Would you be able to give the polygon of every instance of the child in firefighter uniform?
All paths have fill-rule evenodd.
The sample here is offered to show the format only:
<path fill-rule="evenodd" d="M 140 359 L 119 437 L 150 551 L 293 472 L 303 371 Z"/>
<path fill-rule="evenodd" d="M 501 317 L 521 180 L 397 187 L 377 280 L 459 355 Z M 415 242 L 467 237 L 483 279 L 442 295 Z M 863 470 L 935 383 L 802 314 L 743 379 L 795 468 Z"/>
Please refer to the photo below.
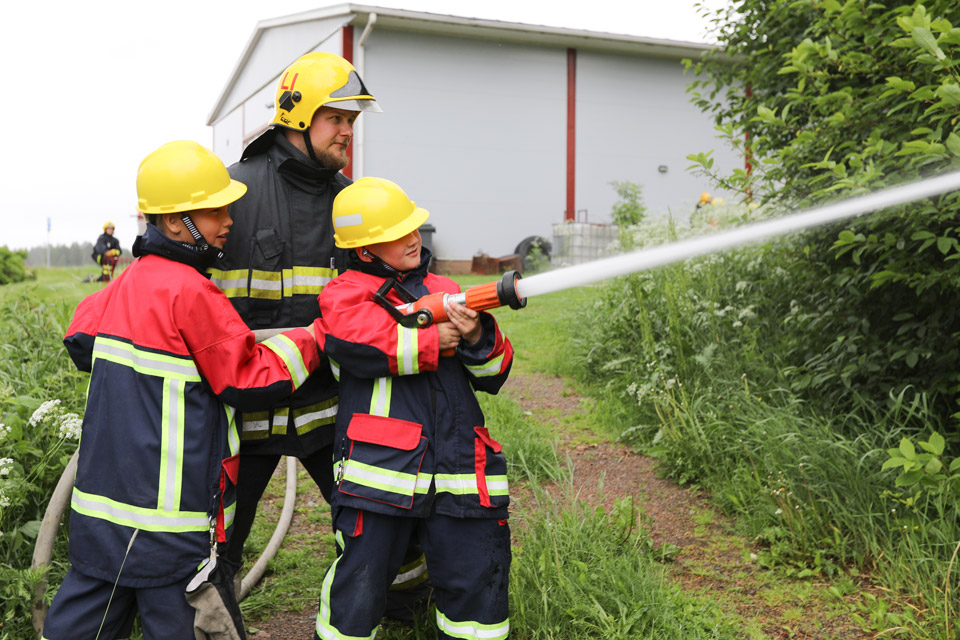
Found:
<path fill-rule="evenodd" d="M 341 553 L 329 569 L 322 584 L 315 637 L 326 639 L 371 638 L 381 618 L 388 588 L 401 563 L 410 538 L 416 537 L 423 548 L 432 585 L 440 638 L 505 639 L 509 628 L 507 588 L 511 558 L 505 457 L 486 427 L 474 390 L 496 393 L 506 380 L 512 363 L 512 348 L 491 315 L 453 303 L 445 308 L 450 320 L 415 329 L 398 323 L 396 307 L 413 298 L 436 292 L 459 293 L 456 282 L 428 272 L 430 251 L 422 248 L 418 229 L 430 214 L 415 205 L 395 183 L 377 178 L 362 178 L 346 188 L 335 199 L 332 212 L 337 247 L 351 249 L 352 267 L 327 285 L 319 297 L 321 317 L 315 324 L 317 338 L 340 382 L 340 406 L 336 423 L 333 507 L 334 532 Z"/>
<path fill-rule="evenodd" d="M 220 159 L 195 142 L 179 141 L 162 146 L 143 160 L 136 179 L 140 210 L 151 220 L 132 248 L 137 260 L 107 287 L 85 298 L 78 306 L 63 342 L 78 368 L 91 373 L 71 504 L 69 552 L 70 568 L 47 614 L 43 637 L 48 640 L 87 640 L 128 637 L 138 611 L 145 639 L 194 638 L 194 610 L 185 598 L 185 588 L 204 560 L 211 557 L 212 539 L 225 543 L 232 523 L 239 443 L 234 411 L 264 407 L 288 397 L 321 362 L 312 327 L 291 329 L 260 344 L 219 289 L 203 274 L 222 248 L 232 223 L 227 206 L 244 194 L 246 186 L 231 179 Z"/>

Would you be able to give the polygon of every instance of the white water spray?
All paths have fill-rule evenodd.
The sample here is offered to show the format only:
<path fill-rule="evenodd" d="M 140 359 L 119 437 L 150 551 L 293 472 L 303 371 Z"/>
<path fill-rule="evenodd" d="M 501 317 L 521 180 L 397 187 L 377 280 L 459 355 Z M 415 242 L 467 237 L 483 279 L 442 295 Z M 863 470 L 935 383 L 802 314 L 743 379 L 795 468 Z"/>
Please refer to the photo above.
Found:
<path fill-rule="evenodd" d="M 848 199 L 782 218 L 760 222 L 723 232 L 684 240 L 592 262 L 555 270 L 518 280 L 516 286 L 518 296 L 526 298 L 571 288 L 627 274 L 646 270 L 698 256 L 752 243 L 767 238 L 817 226 L 960 189 L 960 171 Z"/>

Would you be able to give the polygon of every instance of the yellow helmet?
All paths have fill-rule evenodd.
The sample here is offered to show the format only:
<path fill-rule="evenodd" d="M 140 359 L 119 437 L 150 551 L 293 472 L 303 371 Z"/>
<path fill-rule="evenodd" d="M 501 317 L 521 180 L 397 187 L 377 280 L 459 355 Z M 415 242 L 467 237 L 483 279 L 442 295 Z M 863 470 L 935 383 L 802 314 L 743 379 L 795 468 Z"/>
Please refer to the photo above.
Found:
<path fill-rule="evenodd" d="M 365 176 L 343 189 L 335 198 L 332 210 L 336 246 L 342 248 L 355 248 L 399 239 L 420 227 L 429 218 L 429 212 L 417 206 L 395 182 L 384 179 Z"/>
<path fill-rule="evenodd" d="M 382 110 L 365 86 L 354 68 L 348 61 L 337 55 L 325 52 L 313 52 L 298 58 L 284 71 L 276 90 L 276 111 L 271 124 L 297 130 L 305 130 L 310 126 L 314 113 L 322 106 L 327 105 L 343 110 L 381 112 Z"/>
<path fill-rule="evenodd" d="M 106 229 L 112 227 L 116 228 L 115 227 L 114 223 L 110 221 L 106 221 L 103 226 L 103 230 L 106 231 Z"/>
<path fill-rule="evenodd" d="M 137 176 L 138 210 L 145 214 L 158 214 L 177 213 L 200 209 L 221 207 L 237 200 L 246 192 L 246 185 L 231 178 L 221 160 L 212 152 L 194 141 L 176 141 L 165 144 L 147 156 L 140 165 Z"/>

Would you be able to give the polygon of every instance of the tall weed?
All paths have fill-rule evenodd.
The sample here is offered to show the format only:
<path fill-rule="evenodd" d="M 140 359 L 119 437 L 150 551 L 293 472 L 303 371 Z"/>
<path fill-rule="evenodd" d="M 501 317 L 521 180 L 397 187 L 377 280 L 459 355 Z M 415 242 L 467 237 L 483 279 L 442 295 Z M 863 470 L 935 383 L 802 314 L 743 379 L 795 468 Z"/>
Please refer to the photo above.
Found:
<path fill-rule="evenodd" d="M 906 437 L 942 427 L 922 390 L 899 387 L 882 402 L 844 386 L 844 376 L 813 380 L 817 372 L 795 364 L 831 342 L 830 335 L 817 335 L 818 318 L 807 313 L 797 290 L 813 291 L 817 284 L 799 281 L 810 270 L 796 260 L 796 240 L 786 239 L 768 245 L 748 247 L 618 279 L 608 284 L 592 307 L 571 324 L 579 329 L 575 341 L 579 362 L 571 370 L 609 401 L 618 403 L 626 428 L 616 435 L 662 460 L 662 470 L 679 481 L 707 487 L 726 510 L 735 514 L 743 532 L 762 544 L 761 563 L 774 564 L 797 576 L 830 575 L 842 570 L 867 571 L 910 605 L 898 613 L 891 610 L 866 624 L 917 637 L 950 638 L 943 613 L 960 611 L 958 567 L 953 555 L 960 533 L 955 493 L 945 484 L 918 492 L 896 484 L 896 474 L 882 468 L 890 450 Z M 653 221 L 634 228 L 639 244 L 668 241 L 765 214 L 761 211 L 733 207 L 699 213 L 692 226 Z M 830 382 L 840 387 L 831 396 L 816 392 Z"/>

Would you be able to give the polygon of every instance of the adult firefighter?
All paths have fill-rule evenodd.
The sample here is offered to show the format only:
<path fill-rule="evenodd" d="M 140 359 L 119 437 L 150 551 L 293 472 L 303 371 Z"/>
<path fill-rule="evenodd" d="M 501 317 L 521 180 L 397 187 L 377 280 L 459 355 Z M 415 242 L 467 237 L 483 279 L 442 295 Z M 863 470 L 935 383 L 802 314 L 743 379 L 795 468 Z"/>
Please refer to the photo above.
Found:
<path fill-rule="evenodd" d="M 352 181 L 339 172 L 349 164 L 347 150 L 353 136 L 353 126 L 361 111 L 382 111 L 352 65 L 337 55 L 315 51 L 295 60 L 282 74 L 276 90 L 276 110 L 269 129 L 245 148 L 239 162 L 228 168 L 232 177 L 248 185 L 247 197 L 236 203 L 230 253 L 210 274 L 252 330 L 308 325 L 319 313 L 317 297 L 325 285 L 346 268 L 347 251 L 335 248 L 331 215 L 334 197 Z M 329 503 L 331 494 L 334 426 L 338 404 L 336 383 L 328 367 L 312 376 L 284 406 L 242 415 L 240 482 L 234 533 L 227 554 L 232 561 L 241 562 L 244 542 L 250 532 L 258 503 L 282 455 L 297 456 Z M 407 603 L 424 596 L 426 575 L 422 554 L 413 548 L 396 584 L 388 616 L 409 619 Z"/>
<path fill-rule="evenodd" d="M 118 238 L 114 238 L 115 226 L 112 222 L 108 221 L 103 225 L 103 232 L 98 238 L 93 250 L 92 257 L 95 262 L 101 266 L 101 274 L 96 281 L 103 282 L 110 282 L 116 265 L 122 252 Z"/>

